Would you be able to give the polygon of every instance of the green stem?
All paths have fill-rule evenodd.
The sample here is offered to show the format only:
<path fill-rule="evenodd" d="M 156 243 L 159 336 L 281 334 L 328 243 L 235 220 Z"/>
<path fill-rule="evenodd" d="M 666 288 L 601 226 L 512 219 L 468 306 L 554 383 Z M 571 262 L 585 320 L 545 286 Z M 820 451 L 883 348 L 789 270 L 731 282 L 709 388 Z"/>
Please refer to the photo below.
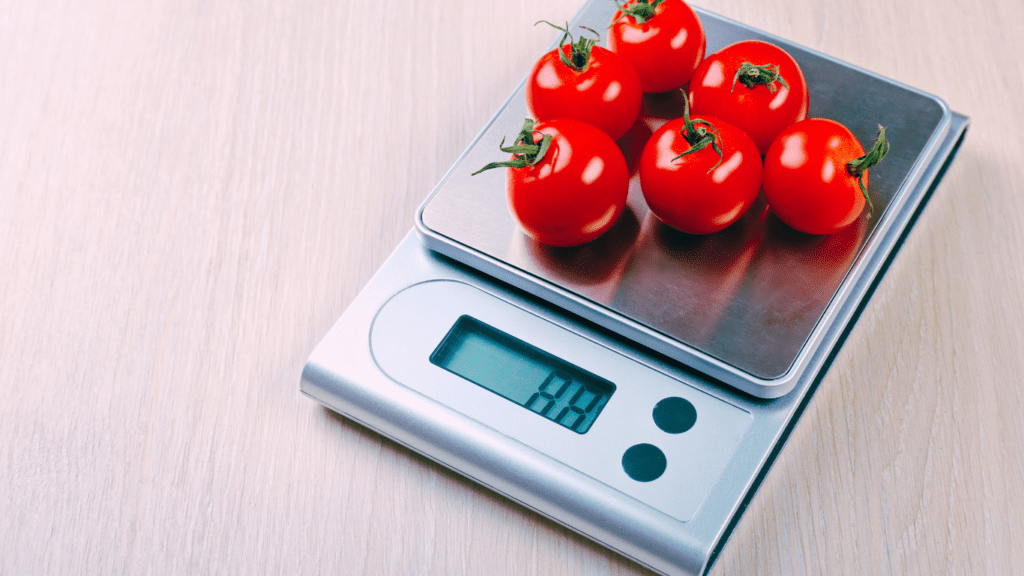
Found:
<path fill-rule="evenodd" d="M 584 26 L 580 27 L 593 33 L 598 37 L 596 39 L 584 38 L 582 35 L 578 40 L 574 40 L 570 32 L 568 22 L 564 28 L 556 25 L 544 20 L 535 23 L 535 25 L 542 23 L 547 24 L 564 33 L 559 42 L 558 52 L 561 60 L 564 64 L 579 73 L 584 71 L 587 67 L 592 49 L 600 40 L 600 36 L 596 31 Z M 565 45 L 567 39 L 571 47 L 569 55 L 561 47 Z"/>
<path fill-rule="evenodd" d="M 674 161 L 688 155 L 704 149 L 709 146 L 719 155 L 719 159 L 707 172 L 711 172 L 720 165 L 724 158 L 724 153 L 718 143 L 722 138 L 716 127 L 703 119 L 690 120 L 688 98 L 684 92 L 684 127 L 681 134 L 690 145 L 688 150 L 673 158 Z"/>
<path fill-rule="evenodd" d="M 889 152 L 890 144 L 885 135 L 885 128 L 879 124 L 879 130 L 874 141 L 873 148 L 863 156 L 850 161 L 847 165 L 847 171 L 853 177 L 857 178 L 860 189 L 868 205 L 868 213 L 867 218 L 871 218 L 873 211 L 873 204 L 869 196 L 867 188 L 864 183 L 864 176 L 868 170 L 878 164 L 886 155 Z"/>
<path fill-rule="evenodd" d="M 665 0 L 638 0 L 633 4 L 628 6 L 619 3 L 619 0 L 615 0 L 617 6 L 622 14 L 619 19 L 629 16 L 632 17 L 636 24 L 643 25 L 655 15 L 655 9 Z"/>
<path fill-rule="evenodd" d="M 499 146 L 500 150 L 507 153 L 513 154 L 513 159 L 507 161 L 490 163 L 471 175 L 475 175 L 490 169 L 502 167 L 513 168 L 521 168 L 535 165 L 542 160 L 550 146 L 552 138 L 551 134 L 545 134 L 539 143 L 535 141 L 533 134 L 534 120 L 527 117 L 514 145 L 506 147 L 504 145 L 505 139 L 503 138 Z"/>
<path fill-rule="evenodd" d="M 760 85 L 766 86 L 771 93 L 775 93 L 778 89 L 775 83 L 778 82 L 784 87 L 788 89 L 788 85 L 779 72 L 778 66 L 773 64 L 755 65 L 749 62 L 743 62 L 735 74 L 733 83 L 730 92 L 734 89 L 737 81 L 741 83 L 748 88 L 752 89 Z"/>

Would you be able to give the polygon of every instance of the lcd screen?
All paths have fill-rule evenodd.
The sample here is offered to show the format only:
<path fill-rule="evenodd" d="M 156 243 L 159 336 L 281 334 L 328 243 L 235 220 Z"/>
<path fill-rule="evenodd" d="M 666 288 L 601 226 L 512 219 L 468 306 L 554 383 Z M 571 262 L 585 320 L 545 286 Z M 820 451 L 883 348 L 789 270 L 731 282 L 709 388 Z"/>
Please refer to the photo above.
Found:
<path fill-rule="evenodd" d="M 469 316 L 461 316 L 429 358 L 432 363 L 573 431 L 582 434 L 588 431 L 616 389 L 612 383 Z"/>

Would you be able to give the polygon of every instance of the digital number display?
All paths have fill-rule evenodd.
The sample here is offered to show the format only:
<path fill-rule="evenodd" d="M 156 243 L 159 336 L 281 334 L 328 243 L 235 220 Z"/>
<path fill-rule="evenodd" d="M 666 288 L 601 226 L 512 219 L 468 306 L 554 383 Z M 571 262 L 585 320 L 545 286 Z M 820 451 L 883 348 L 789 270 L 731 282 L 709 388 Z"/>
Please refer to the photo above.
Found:
<path fill-rule="evenodd" d="M 430 362 L 581 435 L 588 431 L 616 389 L 614 384 L 469 316 L 461 316 L 430 357 Z"/>

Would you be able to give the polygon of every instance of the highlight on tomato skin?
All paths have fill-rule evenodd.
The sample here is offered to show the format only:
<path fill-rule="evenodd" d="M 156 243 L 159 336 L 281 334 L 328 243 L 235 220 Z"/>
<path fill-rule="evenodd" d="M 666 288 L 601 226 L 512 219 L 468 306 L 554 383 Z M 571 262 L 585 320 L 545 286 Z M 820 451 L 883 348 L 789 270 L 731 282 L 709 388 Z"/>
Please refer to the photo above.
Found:
<path fill-rule="evenodd" d="M 535 64 L 529 76 L 525 93 L 528 108 L 537 120 L 550 120 L 558 118 L 569 118 L 586 122 L 605 132 L 614 140 L 621 138 L 631 127 L 640 113 L 642 98 L 640 80 L 630 64 L 617 54 L 600 46 L 592 46 L 585 64 L 579 72 L 566 64 L 562 59 L 573 51 L 572 45 L 564 44 L 541 57 Z"/>
<path fill-rule="evenodd" d="M 707 42 L 704 28 L 696 12 L 684 0 L 628 0 L 622 3 L 616 2 L 619 7 L 612 19 L 609 32 L 608 47 L 630 63 L 639 76 L 644 93 L 660 93 L 681 88 L 687 84 L 705 55 Z"/>
<path fill-rule="evenodd" d="M 764 193 L 772 210 L 788 225 L 802 232 L 821 235 L 834 233 L 850 225 L 862 214 L 867 203 L 868 170 L 885 156 L 889 145 L 882 127 L 870 153 L 866 154 L 859 140 L 845 125 L 830 119 L 814 118 L 801 121 L 784 130 L 774 141 L 764 159 Z M 860 173 L 852 169 L 858 165 Z"/>
<path fill-rule="evenodd" d="M 787 127 L 806 118 L 809 107 L 808 87 L 800 66 L 788 52 L 771 43 L 755 40 L 745 40 L 730 45 L 708 56 L 696 70 L 689 86 L 689 95 L 693 114 L 718 117 L 742 129 L 755 141 L 762 156 L 766 154 L 773 141 Z"/>

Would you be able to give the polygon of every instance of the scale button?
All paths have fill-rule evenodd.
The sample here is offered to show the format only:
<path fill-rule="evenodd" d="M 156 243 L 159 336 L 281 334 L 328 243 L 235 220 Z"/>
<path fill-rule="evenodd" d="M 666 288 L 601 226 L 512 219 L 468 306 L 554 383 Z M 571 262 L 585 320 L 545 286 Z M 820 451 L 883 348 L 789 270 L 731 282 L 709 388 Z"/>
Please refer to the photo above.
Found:
<path fill-rule="evenodd" d="M 623 456 L 622 463 L 625 472 L 634 480 L 641 482 L 647 482 L 655 480 L 663 474 L 667 465 L 666 455 L 658 448 L 650 444 L 637 444 L 628 449 Z"/>
<path fill-rule="evenodd" d="M 697 416 L 695 407 L 686 399 L 678 397 L 670 397 L 662 400 L 654 407 L 653 417 L 656 424 L 662 431 L 672 434 L 678 434 L 690 430 L 696 422 Z"/>

